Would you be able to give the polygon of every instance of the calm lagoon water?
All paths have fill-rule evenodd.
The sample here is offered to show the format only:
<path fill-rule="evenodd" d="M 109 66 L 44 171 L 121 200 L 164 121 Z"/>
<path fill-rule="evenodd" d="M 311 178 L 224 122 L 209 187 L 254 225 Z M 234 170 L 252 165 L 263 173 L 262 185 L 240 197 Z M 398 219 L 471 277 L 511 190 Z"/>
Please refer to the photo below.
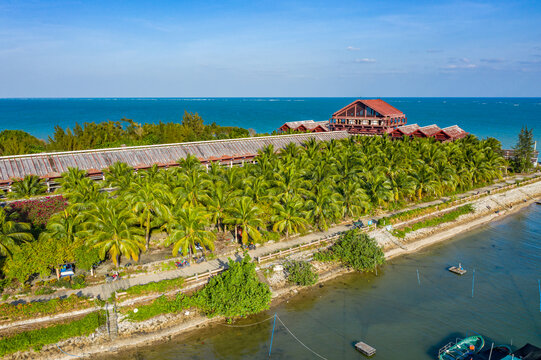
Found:
<path fill-rule="evenodd" d="M 118 120 L 124 117 L 129 118 L 141 123 L 155 123 L 159 121 L 173 121 L 180 122 L 184 111 L 198 112 L 207 123 L 215 122 L 220 125 L 252 128 L 259 132 L 272 132 L 285 122 L 311 119 L 317 121 L 327 120 L 337 110 L 350 103 L 356 98 L 110 98 L 77 99 L 0 99 L 0 129 L 21 129 L 45 140 L 54 130 L 54 126 L 71 127 L 77 122 L 99 122 L 107 120 Z M 536 140 L 541 141 L 539 126 L 541 122 L 541 98 L 383 98 L 408 116 L 408 123 L 417 123 L 423 126 L 435 123 L 443 127 L 457 124 L 467 131 L 482 138 L 490 136 L 498 138 L 505 147 L 514 146 L 520 128 L 525 125 L 536 128 Z"/>
<path fill-rule="evenodd" d="M 538 281 L 541 276 L 541 206 L 533 205 L 519 213 L 419 253 L 392 260 L 377 276 L 354 274 L 346 275 L 325 283 L 323 287 L 301 292 L 297 296 L 265 313 L 243 320 L 242 324 L 251 324 L 263 320 L 276 313 L 296 336 L 309 347 L 327 359 L 359 359 L 363 356 L 353 349 L 353 343 L 362 340 L 378 349 L 375 359 L 423 360 L 436 358 L 438 348 L 453 338 L 475 333 L 482 333 L 490 347 L 491 342 L 521 346 L 528 342 L 541 346 L 541 317 Z M 218 325 L 173 339 L 159 345 L 143 348 L 121 355 L 117 359 L 157 360 L 190 359 L 268 359 L 272 321 L 266 321 L 259 325 L 241 328 L 234 328 Z M 271 359 L 313 359 L 317 358 L 292 338 L 282 326 L 276 326 Z M 446 267 L 460 261 L 469 272 L 461 278 L 446 271 Z M 474 298 L 472 298 L 473 268 L 475 272 Z M 420 275 L 420 286 L 417 279 L 417 269 Z"/>

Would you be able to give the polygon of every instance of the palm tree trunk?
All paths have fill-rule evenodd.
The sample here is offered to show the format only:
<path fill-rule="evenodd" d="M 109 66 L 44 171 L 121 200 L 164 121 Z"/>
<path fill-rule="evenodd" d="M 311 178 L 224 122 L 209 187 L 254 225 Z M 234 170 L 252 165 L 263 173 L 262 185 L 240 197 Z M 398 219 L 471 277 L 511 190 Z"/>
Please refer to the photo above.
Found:
<path fill-rule="evenodd" d="M 146 235 L 146 243 L 147 251 L 149 251 L 150 247 L 150 232 L 151 228 L 150 219 L 150 214 L 148 214 L 147 217 L 146 232 L 145 237 Z"/>

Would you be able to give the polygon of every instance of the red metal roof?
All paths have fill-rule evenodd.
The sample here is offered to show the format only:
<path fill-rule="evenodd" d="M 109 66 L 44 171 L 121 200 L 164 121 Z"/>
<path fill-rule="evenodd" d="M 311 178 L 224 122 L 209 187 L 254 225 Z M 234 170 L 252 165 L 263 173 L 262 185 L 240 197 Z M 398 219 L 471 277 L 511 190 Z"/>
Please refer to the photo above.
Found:
<path fill-rule="evenodd" d="M 383 116 L 395 117 L 396 116 L 398 117 L 405 116 L 405 114 L 391 105 L 381 99 L 358 99 L 332 114 L 334 116 L 344 111 L 357 103 L 361 103 L 377 112 Z"/>

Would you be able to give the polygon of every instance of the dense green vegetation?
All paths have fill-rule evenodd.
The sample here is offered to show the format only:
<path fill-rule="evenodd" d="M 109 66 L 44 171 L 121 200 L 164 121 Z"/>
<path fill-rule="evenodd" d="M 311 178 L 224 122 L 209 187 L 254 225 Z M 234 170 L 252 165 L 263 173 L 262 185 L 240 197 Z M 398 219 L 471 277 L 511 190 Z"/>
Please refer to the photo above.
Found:
<path fill-rule="evenodd" d="M 318 280 L 319 276 L 315 271 L 311 263 L 303 261 L 296 261 L 292 260 L 285 263 L 285 269 L 287 273 L 287 278 L 288 282 L 298 285 L 305 286 L 311 285 L 315 284 Z"/>
<path fill-rule="evenodd" d="M 398 237 L 403 238 L 405 237 L 407 233 L 423 228 L 436 226 L 444 223 L 456 220 L 459 216 L 470 213 L 474 211 L 472 204 L 468 204 L 457 208 L 451 211 L 437 217 L 432 218 L 421 221 L 414 224 L 410 227 L 406 227 L 402 229 L 393 230 L 393 234 Z"/>
<path fill-rule="evenodd" d="M 68 128 L 64 129 L 59 126 L 55 126 L 54 134 L 48 138 L 47 142 L 40 140 L 29 134 L 19 130 L 5 130 L 0 133 L 0 156 L 5 155 L 27 154 L 48 151 L 65 151 L 115 147 L 123 145 L 131 146 L 222 139 L 247 137 L 255 133 L 243 128 L 220 126 L 214 123 L 208 125 L 204 124 L 203 119 L 197 114 L 185 112 L 181 123 L 172 122 L 153 124 L 139 124 L 132 120 L 123 118 L 119 121 L 106 121 L 98 123 L 91 122 L 81 125 L 77 123 L 72 129 Z"/>
<path fill-rule="evenodd" d="M 256 264 L 251 262 L 250 256 L 246 255 L 241 262 L 235 262 L 230 259 L 228 270 L 221 274 L 211 278 L 208 284 L 195 295 L 195 303 L 199 309 L 203 311 L 209 316 L 222 315 L 228 317 L 244 316 L 260 312 L 269 308 L 271 297 L 271 293 L 268 285 L 259 281 L 255 268 Z"/>
<path fill-rule="evenodd" d="M 56 343 L 61 340 L 78 336 L 86 336 L 91 334 L 99 327 L 105 323 L 105 315 L 99 312 L 95 312 L 85 316 L 81 319 L 69 322 L 64 324 L 56 325 L 40 329 L 23 332 L 15 335 L 4 337 L 0 340 L 0 356 L 2 356 L 16 352 L 30 349 L 39 350 L 45 345 Z"/>
<path fill-rule="evenodd" d="M 230 259 L 228 270 L 211 278 L 208 284 L 202 289 L 190 296 L 179 294 L 173 298 L 162 296 L 151 303 L 137 308 L 137 312 L 128 312 L 128 319 L 135 321 L 142 321 L 160 314 L 169 313 L 175 313 L 194 306 L 209 316 L 222 315 L 228 317 L 234 317 L 250 315 L 268 309 L 271 299 L 271 293 L 267 284 L 260 282 L 255 269 L 256 265 L 252 262 L 250 257 L 246 255 L 241 262 L 235 262 Z"/>
<path fill-rule="evenodd" d="M 512 166 L 514 171 L 519 173 L 526 172 L 532 169 L 533 165 L 531 161 L 533 157 L 534 153 L 534 148 L 533 129 L 528 129 L 527 127 L 523 127 L 520 132 L 518 136 L 518 140 L 516 145 L 514 148 L 515 153 L 512 162 Z"/>
<path fill-rule="evenodd" d="M 172 254 L 193 255 L 198 243 L 205 251 L 212 250 L 218 232 L 230 231 L 244 243 L 265 241 L 276 238 L 276 232 L 286 237 L 313 229 L 324 230 L 345 219 L 402 207 L 413 201 L 426 200 L 488 184 L 501 175 L 503 160 L 498 142 L 493 139 L 479 140 L 471 136 L 452 143 L 439 143 L 431 139 L 392 141 L 385 137 L 354 137 L 340 141 L 321 142 L 309 141 L 301 147 L 291 144 L 277 152 L 271 146 L 260 150 L 257 163 L 230 168 L 213 163 L 206 170 L 194 156 L 179 160 L 179 167 L 160 170 L 156 167 L 135 173 L 127 164 L 117 163 L 107 169 L 104 182 L 95 182 L 86 177 L 84 171 L 71 169 L 63 175 L 61 191 L 69 203 L 67 207 L 49 219 L 45 229 L 31 239 L 21 239 L 11 236 L 0 238 L 2 248 L 14 256 L 4 258 L 3 272 L 6 276 L 23 282 L 35 273 L 46 275 L 50 270 L 65 262 L 111 258 L 118 266 L 122 261 L 135 260 L 152 246 L 149 241 L 153 231 L 159 229 L 168 235 L 161 245 L 170 246 Z M 114 192 L 101 192 L 101 187 L 114 187 Z M 0 229 L 9 220 L 1 217 Z"/>
<path fill-rule="evenodd" d="M 358 271 L 374 271 L 378 265 L 384 264 L 385 260 L 383 251 L 376 241 L 358 229 L 354 229 L 344 233 L 332 247 L 328 250 L 314 254 L 314 259 L 318 261 L 340 261 L 345 265 L 353 268 Z"/>
<path fill-rule="evenodd" d="M 4 130 L 0 132 L 0 156 L 23 154 L 36 153 L 44 151 L 45 147 L 45 142 L 21 130 Z"/>
<path fill-rule="evenodd" d="M 5 253 L 3 271 L 6 277 L 24 281 L 35 273 L 46 275 L 61 263 L 75 261 L 80 267 L 88 268 L 99 259 L 110 258 L 118 265 L 123 258 L 137 260 L 141 252 L 149 251 L 151 233 L 158 228 L 169 234 L 162 245 L 170 246 L 172 254 L 193 255 L 197 243 L 212 251 L 217 232 L 230 231 L 244 243 L 267 241 L 279 233 L 286 237 L 312 229 L 326 230 L 332 224 L 371 212 L 375 213 L 404 206 L 410 202 L 429 199 L 487 184 L 499 177 L 503 160 L 499 153 L 499 143 L 493 139 L 479 141 L 471 136 L 455 142 L 442 144 L 429 139 L 392 141 L 384 137 L 354 137 L 346 140 L 325 142 L 310 141 L 301 147 L 291 144 L 277 152 L 271 146 L 261 150 L 256 164 L 247 164 L 243 167 L 227 168 L 214 163 L 206 170 L 195 157 L 180 159 L 178 167 L 160 170 L 156 167 L 135 173 L 127 164 L 117 163 L 107 169 L 104 182 L 93 182 L 83 170 L 71 169 L 62 176 L 61 190 L 69 205 L 48 219 L 45 228 L 33 232 L 34 238 L 1 237 L 1 246 Z M 23 222 L 17 222 L 17 226 L 27 227 L 15 232 L 6 217 L 0 219 L 7 232 L 23 233 L 29 229 Z M 100 191 L 100 187 L 114 187 L 113 193 Z"/>

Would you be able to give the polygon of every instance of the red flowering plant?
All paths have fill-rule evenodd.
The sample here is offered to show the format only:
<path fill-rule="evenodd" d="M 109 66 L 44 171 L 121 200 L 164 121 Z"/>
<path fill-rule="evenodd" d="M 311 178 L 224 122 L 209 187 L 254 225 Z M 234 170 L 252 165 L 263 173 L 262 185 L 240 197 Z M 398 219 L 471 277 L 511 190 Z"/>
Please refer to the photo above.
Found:
<path fill-rule="evenodd" d="M 51 196 L 42 198 L 16 201 L 9 204 L 9 211 L 17 214 L 16 220 L 18 221 L 30 223 L 35 228 L 44 228 L 49 219 L 52 215 L 65 209 L 68 204 L 66 199 L 61 196 Z"/>

